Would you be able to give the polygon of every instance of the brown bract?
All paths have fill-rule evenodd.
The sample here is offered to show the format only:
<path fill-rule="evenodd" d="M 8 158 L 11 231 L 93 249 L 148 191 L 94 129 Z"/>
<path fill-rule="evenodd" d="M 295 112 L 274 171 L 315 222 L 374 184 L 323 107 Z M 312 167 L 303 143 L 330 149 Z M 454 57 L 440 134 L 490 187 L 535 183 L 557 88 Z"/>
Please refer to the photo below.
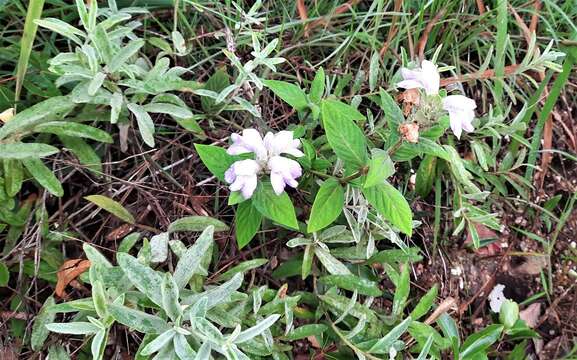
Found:
<path fill-rule="evenodd" d="M 76 279 L 82 273 L 89 269 L 91 264 L 89 260 L 79 259 L 71 259 L 64 262 L 59 269 L 57 276 L 57 282 L 55 290 L 56 295 L 61 298 L 66 298 L 67 296 L 65 290 L 66 286 Z"/>
<path fill-rule="evenodd" d="M 407 123 L 405 124 L 401 124 L 399 128 L 399 130 L 403 137 L 403 139 L 411 143 L 418 143 L 419 135 L 419 125 L 415 123 Z"/>
<path fill-rule="evenodd" d="M 418 107 L 420 103 L 420 94 L 418 89 L 409 89 L 402 92 L 397 95 L 397 100 L 403 104 L 403 112 L 406 117 L 410 114 L 413 107 Z"/>

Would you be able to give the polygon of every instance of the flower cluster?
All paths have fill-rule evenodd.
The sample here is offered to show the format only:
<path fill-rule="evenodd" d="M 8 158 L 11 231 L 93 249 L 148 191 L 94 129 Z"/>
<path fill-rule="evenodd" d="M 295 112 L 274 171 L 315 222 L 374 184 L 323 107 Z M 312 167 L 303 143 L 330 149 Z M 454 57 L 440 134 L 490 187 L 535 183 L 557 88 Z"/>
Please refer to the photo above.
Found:
<path fill-rule="evenodd" d="M 299 183 L 295 180 L 303 174 L 300 164 L 296 161 L 280 155 L 287 154 L 297 157 L 305 156 L 299 149 L 301 140 L 293 139 L 293 131 L 281 131 L 275 134 L 268 132 L 263 139 L 258 131 L 254 129 L 244 129 L 242 135 L 232 133 L 231 138 L 233 142 L 227 152 L 231 155 L 237 155 L 249 153 L 255 153 L 255 159 L 240 160 L 233 163 L 225 173 L 225 181 L 229 183 L 231 191 L 240 191 L 245 199 L 251 198 L 258 184 L 258 176 L 263 173 L 269 173 L 272 186 L 276 194 L 280 195 L 284 190 L 286 185 L 296 188 Z"/>
<path fill-rule="evenodd" d="M 474 130 L 472 123 L 475 116 L 474 111 L 476 107 L 474 100 L 462 95 L 450 95 L 442 99 L 442 106 L 449 114 L 451 128 L 456 137 L 460 138 L 462 131 L 469 132 Z M 440 87 L 440 76 L 436 65 L 430 61 L 424 60 L 419 68 L 413 70 L 404 68 L 401 69 L 401 74 L 404 80 L 397 83 L 397 87 L 408 89 L 420 88 L 424 89 L 427 95 L 437 95 Z"/>

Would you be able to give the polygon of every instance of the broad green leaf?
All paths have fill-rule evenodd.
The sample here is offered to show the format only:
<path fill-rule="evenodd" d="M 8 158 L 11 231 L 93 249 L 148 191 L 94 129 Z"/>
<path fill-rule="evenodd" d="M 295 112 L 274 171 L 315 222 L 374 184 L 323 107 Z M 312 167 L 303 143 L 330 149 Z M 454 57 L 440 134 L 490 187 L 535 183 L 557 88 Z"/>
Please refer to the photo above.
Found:
<path fill-rule="evenodd" d="M 490 325 L 478 332 L 474 333 L 467 338 L 463 344 L 460 350 L 460 359 L 472 358 L 472 356 L 488 348 L 499 339 L 504 328 L 504 325 L 493 324 L 495 325 Z"/>
<path fill-rule="evenodd" d="M 314 246 L 312 245 L 306 245 L 303 256 L 302 262 L 300 262 L 301 268 L 301 272 L 300 270 L 301 277 L 303 280 L 305 279 L 311 274 L 312 270 L 312 266 L 314 259 Z M 299 262 L 296 263 L 299 264 Z"/>
<path fill-rule="evenodd" d="M 292 229 L 298 230 L 298 223 L 297 221 L 294 207 L 286 192 L 284 192 L 280 195 L 276 195 L 269 181 L 260 181 L 252 198 L 252 205 L 264 216 L 282 225 L 284 225 Z"/>
<path fill-rule="evenodd" d="M 375 254 L 367 260 L 367 264 L 371 265 L 377 263 L 385 263 L 393 265 L 400 263 L 413 263 L 421 261 L 423 258 L 420 254 L 421 250 L 417 247 L 411 247 L 405 250 L 403 249 L 393 249 L 383 250 Z"/>
<path fill-rule="evenodd" d="M 59 150 L 53 146 L 45 144 L 37 143 L 11 143 L 7 144 L 0 144 L 0 159 L 15 159 L 38 158 L 46 157 L 54 154 L 59 152 Z"/>
<path fill-rule="evenodd" d="M 187 249 L 178 262 L 173 276 L 178 288 L 182 290 L 185 286 L 195 274 L 206 275 L 206 270 L 202 266 L 203 255 L 209 250 L 213 243 L 213 239 L 214 227 L 211 225 L 205 229 L 192 246 Z"/>
<path fill-rule="evenodd" d="M 374 52 L 372 56 L 371 57 L 369 69 L 369 88 L 370 92 L 374 91 L 377 85 L 379 78 L 380 63 L 379 62 L 381 57 L 379 53 L 380 52 Z"/>
<path fill-rule="evenodd" d="M 172 233 L 175 232 L 182 232 L 186 231 L 195 232 L 201 232 L 210 226 L 213 226 L 215 232 L 226 231 L 230 228 L 227 225 L 220 221 L 211 217 L 205 216 L 189 216 L 177 220 L 173 222 L 169 225 L 168 232 Z"/>
<path fill-rule="evenodd" d="M 60 182 L 55 176 L 53 171 L 46 166 L 40 159 L 32 158 L 28 158 L 21 161 L 29 173 L 33 176 L 35 180 L 53 195 L 59 197 L 64 196 L 64 191 Z"/>
<path fill-rule="evenodd" d="M 322 120 L 326 133 L 327 139 L 331 147 L 339 158 L 356 168 L 360 168 L 366 166 L 368 158 L 366 138 L 362 131 L 353 121 L 358 118 L 354 114 L 358 112 L 353 108 L 345 104 L 332 100 L 323 100 L 321 107 Z M 350 107 L 347 111 L 346 107 Z"/>
<path fill-rule="evenodd" d="M 175 322 L 182 314 L 182 309 L 179 303 L 179 291 L 178 287 L 173 278 L 169 273 L 165 273 L 163 279 L 161 290 L 162 295 L 163 309 L 170 318 Z"/>
<path fill-rule="evenodd" d="M 7 285 L 9 281 L 10 275 L 8 268 L 4 262 L 0 261 L 0 287 L 3 287 Z"/>
<path fill-rule="evenodd" d="M 22 185 L 24 176 L 23 172 L 22 161 L 14 159 L 6 159 L 2 161 L 3 165 L 3 169 L 4 183 L 5 190 L 8 197 L 13 197 L 20 192 Z"/>
<path fill-rule="evenodd" d="M 412 235 L 412 211 L 406 199 L 397 189 L 387 182 L 382 184 L 363 189 L 363 193 L 368 201 L 385 219 L 389 221 L 400 230 L 404 233 L 410 236 Z"/>
<path fill-rule="evenodd" d="M 234 341 L 235 344 L 243 343 L 256 337 L 260 335 L 269 328 L 280 318 L 280 314 L 275 314 L 270 316 L 260 321 L 254 326 L 250 328 L 243 330 Z"/>
<path fill-rule="evenodd" d="M 160 334 L 168 329 L 168 324 L 159 317 L 152 315 L 120 305 L 110 304 L 109 307 L 109 311 L 116 321 L 130 328 L 146 334 Z"/>
<path fill-rule="evenodd" d="M 32 350 L 39 351 L 43 346 L 45 341 L 49 334 L 46 324 L 52 323 L 55 320 L 56 314 L 49 311 L 48 308 L 55 305 L 54 297 L 50 296 L 46 300 L 38 313 L 35 317 L 30 340 Z"/>
<path fill-rule="evenodd" d="M 154 134 L 155 130 L 153 121 L 149 114 L 146 112 L 142 106 L 134 103 L 130 103 L 126 105 L 130 111 L 135 115 L 137 121 L 140 134 L 144 142 L 150 147 L 154 147 L 155 143 L 154 138 Z"/>
<path fill-rule="evenodd" d="M 395 170 L 394 165 L 388 154 L 388 152 L 380 149 L 373 149 L 371 152 L 371 158 L 369 164 L 369 170 L 366 176 L 364 187 L 366 188 L 371 187 L 377 185 L 383 184 L 387 178 L 394 174 Z"/>
<path fill-rule="evenodd" d="M 120 69 L 122 66 L 126 64 L 127 60 L 138 52 L 145 42 L 142 38 L 137 40 L 131 40 L 128 45 L 120 49 L 120 51 L 112 57 L 111 61 L 108 64 L 108 72 L 113 73 Z"/>
<path fill-rule="evenodd" d="M 334 178 L 331 178 L 324 181 L 316 195 L 311 211 L 310 218 L 308 224 L 307 231 L 310 233 L 321 230 L 332 223 L 341 213 L 344 205 L 344 190 L 341 184 Z"/>
<path fill-rule="evenodd" d="M 254 206 L 251 201 L 245 201 L 238 204 L 235 217 L 235 232 L 238 246 L 240 250 L 249 243 L 261 227 L 262 216 Z"/>
<path fill-rule="evenodd" d="M 117 251 L 119 252 L 123 252 L 128 253 L 133 247 L 139 239 L 140 239 L 141 235 L 140 233 L 133 233 L 128 235 L 119 243 Z"/>
<path fill-rule="evenodd" d="M 272 90 L 275 94 L 291 106 L 298 111 L 302 111 L 306 109 L 308 105 L 308 101 L 306 95 L 302 89 L 298 86 L 287 82 L 275 80 L 265 80 L 264 82 L 265 86 Z"/>
<path fill-rule="evenodd" d="M 433 187 L 433 183 L 436 177 L 436 173 L 437 157 L 430 155 L 426 155 L 421 162 L 418 169 L 416 175 L 416 179 L 415 190 L 423 199 L 429 194 Z"/>
<path fill-rule="evenodd" d="M 438 291 L 438 286 L 436 283 L 419 301 L 413 310 L 410 315 L 412 319 L 417 320 L 427 314 L 433 305 L 437 295 Z"/>
<path fill-rule="evenodd" d="M 166 261 L 168 255 L 168 251 L 169 233 L 165 232 L 153 236 L 150 241 L 151 251 L 151 263 L 160 263 Z"/>
<path fill-rule="evenodd" d="M 80 163 L 98 175 L 102 175 L 102 164 L 100 158 L 93 148 L 81 138 L 66 136 L 59 136 L 59 138 L 65 147 L 71 151 L 78 159 Z"/>
<path fill-rule="evenodd" d="M 140 263 L 137 259 L 126 253 L 117 253 L 117 262 L 133 285 L 157 305 L 162 306 L 163 304 L 162 299 L 162 295 L 160 290 L 163 282 L 162 277 L 160 274 L 149 267 Z"/>
<path fill-rule="evenodd" d="M 263 258 L 259 258 L 241 262 L 241 263 L 233 267 L 224 273 L 218 276 L 217 280 L 228 280 L 238 273 L 244 273 L 251 270 L 259 267 L 264 265 L 268 263 L 268 259 Z"/>
<path fill-rule="evenodd" d="M 233 156 L 229 155 L 224 148 L 217 146 L 209 145 L 195 144 L 195 148 L 204 164 L 209 170 L 212 174 L 216 176 L 219 180 L 224 181 L 224 173 L 236 160 Z"/>
<path fill-rule="evenodd" d="M 318 296 L 320 300 L 336 310 L 340 314 L 348 310 L 348 314 L 358 319 L 364 318 L 369 322 L 377 322 L 377 316 L 374 311 L 365 306 L 355 302 L 351 308 L 350 304 L 350 300 L 348 297 L 339 295 L 332 293 L 328 293 Z"/>
<path fill-rule="evenodd" d="M 325 91 L 325 75 L 324 70 L 321 66 L 317 71 L 311 85 L 310 92 L 310 98 L 313 103 L 318 104 L 320 101 Z"/>
<path fill-rule="evenodd" d="M 49 348 L 48 354 L 48 358 L 46 359 L 55 360 L 70 360 L 70 357 L 65 348 L 61 345 L 51 345 Z"/>
<path fill-rule="evenodd" d="M 91 344 L 91 351 L 93 360 L 99 360 L 103 359 L 104 351 L 106 347 L 108 338 L 108 330 L 102 329 L 93 337 Z"/>
<path fill-rule="evenodd" d="M 341 262 L 332 255 L 331 256 L 330 251 L 325 249 L 318 246 L 314 246 L 314 253 L 315 255 L 323 265 L 327 271 L 331 274 L 336 275 L 350 275 L 351 273 L 349 269 Z"/>
<path fill-rule="evenodd" d="M 97 94 L 98 90 L 102 87 L 103 83 L 106 78 L 106 74 L 100 71 L 98 72 L 97 72 L 89 83 L 87 89 L 88 95 L 93 96 Z"/>
<path fill-rule="evenodd" d="M 173 344 L 175 352 L 180 360 L 195 360 L 196 352 L 192 348 L 183 334 L 178 333 L 174 336 L 173 340 Z"/>
<path fill-rule="evenodd" d="M 45 325 L 49 331 L 63 334 L 78 335 L 87 335 L 96 334 L 100 329 L 99 327 L 90 322 L 71 322 L 69 323 L 49 323 Z"/>
<path fill-rule="evenodd" d="M 380 96 L 381 103 L 380 105 L 385 114 L 386 119 L 389 124 L 393 125 L 396 129 L 405 119 L 402 111 L 395 100 L 393 98 L 388 92 L 381 88 L 379 92 Z"/>
<path fill-rule="evenodd" d="M 84 243 L 82 247 L 87 257 L 90 261 L 92 266 L 98 265 L 102 268 L 112 268 L 113 266 L 112 265 L 107 258 L 102 255 L 97 249 L 87 243 Z"/>
<path fill-rule="evenodd" d="M 294 329 L 287 335 L 286 334 L 286 339 L 292 341 L 298 340 L 306 338 L 310 336 L 319 336 L 329 329 L 325 324 L 307 324 Z"/>
<path fill-rule="evenodd" d="M 351 274 L 347 275 L 328 275 L 320 277 L 319 281 L 329 286 L 334 286 L 351 291 L 356 291 L 360 294 L 364 295 L 377 297 L 382 295 L 382 292 L 377 283 L 360 277 L 356 275 Z"/>
<path fill-rule="evenodd" d="M 380 339 L 370 348 L 369 353 L 384 354 L 388 354 L 390 349 L 394 342 L 400 338 L 407 330 L 412 321 L 411 317 L 408 317 L 388 332 L 385 336 Z"/>
<path fill-rule="evenodd" d="M 410 267 L 408 264 L 404 264 L 399 278 L 397 283 L 393 299 L 393 310 L 392 308 L 393 315 L 397 317 L 401 315 L 406 305 L 409 296 L 410 288 Z"/>
<path fill-rule="evenodd" d="M 207 311 L 220 304 L 228 302 L 235 291 L 239 289 L 243 281 L 243 273 L 236 273 L 231 279 L 220 285 L 212 288 L 202 293 L 192 295 L 187 297 L 182 300 L 182 304 L 186 305 L 197 304 L 201 304 L 200 301 L 206 301 L 205 306 Z M 194 310 L 194 305 L 186 310 L 190 311 L 188 315 L 192 315 L 191 311 Z"/>
<path fill-rule="evenodd" d="M 11 120 L 0 127 L 0 141 L 11 135 L 18 134 L 22 134 L 39 124 L 46 121 L 51 121 L 55 119 L 61 119 L 77 105 L 72 102 L 70 96 L 56 96 L 43 101 L 17 113 Z"/>
<path fill-rule="evenodd" d="M 190 118 L 194 115 L 189 109 L 184 107 L 168 103 L 162 103 L 156 102 L 154 103 L 150 103 L 143 106 L 144 110 L 151 113 L 161 113 L 173 116 L 177 118 L 185 119 Z"/>
<path fill-rule="evenodd" d="M 230 79 L 227 73 L 221 69 L 217 69 L 214 74 L 210 76 L 204 86 L 204 89 L 215 92 L 215 93 L 219 93 L 230 85 Z M 202 109 L 206 112 L 210 113 L 214 112 L 221 106 L 215 106 L 215 100 L 209 97 L 203 96 L 201 98 L 201 103 Z"/>
<path fill-rule="evenodd" d="M 134 224 L 135 220 L 131 213 L 126 209 L 118 202 L 107 197 L 102 195 L 90 195 L 85 197 L 85 199 L 91 202 L 127 223 Z"/>
<path fill-rule="evenodd" d="M 66 37 L 74 42 L 78 45 L 82 46 L 83 42 L 82 38 L 86 37 L 86 34 L 82 31 L 67 23 L 61 20 L 54 18 L 45 18 L 47 19 L 37 20 L 34 22 L 39 26 L 55 32 Z"/>
<path fill-rule="evenodd" d="M 145 356 L 150 355 L 161 350 L 164 346 L 171 342 L 176 332 L 174 329 L 169 329 L 158 336 L 144 347 L 140 353 L 140 354 Z"/>
<path fill-rule="evenodd" d="M 436 329 L 429 325 L 421 322 L 413 321 L 409 327 L 409 333 L 421 344 L 425 343 L 429 337 L 432 337 L 435 345 L 433 352 L 434 354 L 440 350 L 444 350 L 448 348 L 451 344 L 450 340 L 443 337 L 440 334 Z"/>
<path fill-rule="evenodd" d="M 105 143 L 112 143 L 113 141 L 112 137 L 107 132 L 88 125 L 73 122 L 56 121 L 40 124 L 34 128 L 34 132 L 55 134 L 61 136 L 65 136 L 85 138 Z"/>

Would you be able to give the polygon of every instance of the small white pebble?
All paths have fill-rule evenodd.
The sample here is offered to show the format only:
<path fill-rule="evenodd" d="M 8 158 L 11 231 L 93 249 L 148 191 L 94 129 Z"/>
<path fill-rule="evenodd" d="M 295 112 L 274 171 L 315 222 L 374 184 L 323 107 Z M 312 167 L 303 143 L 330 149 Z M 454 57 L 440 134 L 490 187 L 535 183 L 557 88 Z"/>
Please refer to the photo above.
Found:
<path fill-rule="evenodd" d="M 573 240 L 570 244 L 570 247 L 574 249 L 577 248 L 577 243 L 574 241 Z"/>

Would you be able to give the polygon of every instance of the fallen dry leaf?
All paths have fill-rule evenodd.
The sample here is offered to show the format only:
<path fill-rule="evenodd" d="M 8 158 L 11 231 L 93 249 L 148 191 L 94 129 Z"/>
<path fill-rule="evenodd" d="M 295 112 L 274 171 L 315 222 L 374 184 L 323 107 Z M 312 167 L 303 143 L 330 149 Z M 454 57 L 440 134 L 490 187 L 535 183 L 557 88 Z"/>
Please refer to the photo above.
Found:
<path fill-rule="evenodd" d="M 538 322 L 541 312 L 541 303 L 534 303 L 530 305 L 526 308 L 527 309 L 522 310 L 519 314 L 520 319 L 524 320 L 528 327 L 533 328 L 537 326 Z"/>
<path fill-rule="evenodd" d="M 527 256 L 524 263 L 513 269 L 512 269 L 511 273 L 514 275 L 536 275 L 540 274 L 541 270 L 547 266 L 547 258 L 544 256 Z"/>
<path fill-rule="evenodd" d="M 61 298 L 66 298 L 67 296 L 65 290 L 66 286 L 74 280 L 81 274 L 90 268 L 91 264 L 89 260 L 77 259 L 71 259 L 64 262 L 59 269 L 57 276 L 57 282 L 55 292 L 56 295 Z"/>
<path fill-rule="evenodd" d="M 322 348 L 316 337 L 311 335 L 312 336 L 308 336 L 307 339 L 313 348 L 318 349 Z"/>
<path fill-rule="evenodd" d="M 0 122 L 5 123 L 6 123 L 11 120 L 14 116 L 14 108 L 9 108 L 0 113 Z"/>
<path fill-rule="evenodd" d="M 130 233 L 134 228 L 135 227 L 131 224 L 124 224 L 116 228 L 107 234 L 106 239 L 108 241 L 115 241 L 120 239 L 124 237 Z"/>
<path fill-rule="evenodd" d="M 475 227 L 479 237 L 481 241 L 497 239 L 498 235 L 495 231 L 481 224 L 475 223 Z M 501 251 L 501 247 L 498 242 L 492 242 L 480 248 L 475 250 L 475 253 L 482 256 L 491 256 L 495 255 Z M 472 245 L 473 241 L 472 237 L 469 232 L 465 241 L 465 245 Z"/>

